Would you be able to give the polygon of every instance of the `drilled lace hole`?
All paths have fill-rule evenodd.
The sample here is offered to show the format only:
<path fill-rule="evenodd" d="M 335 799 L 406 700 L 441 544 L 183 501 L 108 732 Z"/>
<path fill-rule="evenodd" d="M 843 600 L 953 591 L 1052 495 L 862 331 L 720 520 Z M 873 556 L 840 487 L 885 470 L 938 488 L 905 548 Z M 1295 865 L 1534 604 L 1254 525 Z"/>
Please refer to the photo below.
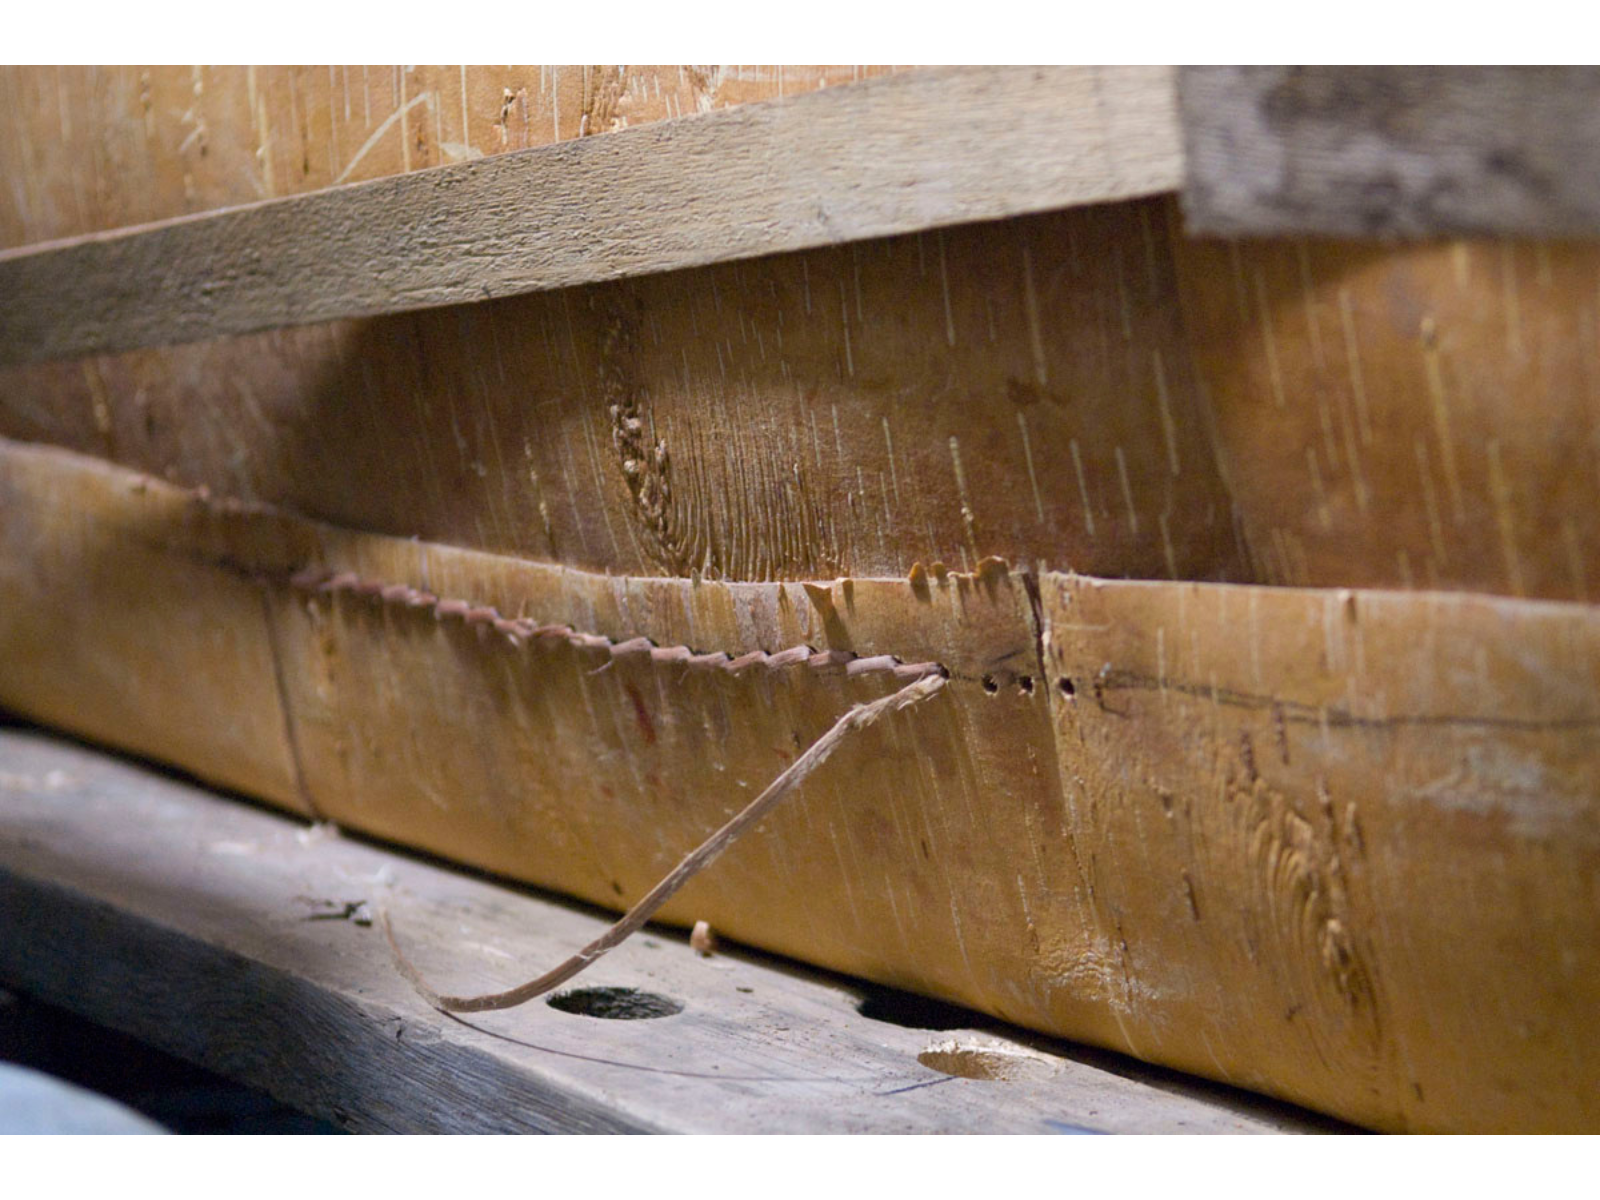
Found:
<path fill-rule="evenodd" d="M 983 1081 L 1012 1081 L 1048 1072 L 1049 1064 L 1035 1056 L 1011 1050 L 965 1044 L 952 1041 L 931 1045 L 917 1056 L 917 1061 L 923 1066 L 950 1076 Z"/>
<path fill-rule="evenodd" d="M 667 1017 L 683 1012 L 683 1003 L 670 997 L 626 987 L 587 987 L 560 992 L 548 998 L 547 1005 L 560 1011 L 602 1019 L 619 1020 L 639 1020 Z"/>
<path fill-rule="evenodd" d="M 1064 696 L 1070 699 L 1074 698 L 1076 693 L 1075 686 L 1070 678 L 1062 677 L 1059 681 L 1059 689 Z"/>
<path fill-rule="evenodd" d="M 981 682 L 984 691 L 992 695 L 999 691 L 999 685 L 993 675 L 984 675 Z"/>

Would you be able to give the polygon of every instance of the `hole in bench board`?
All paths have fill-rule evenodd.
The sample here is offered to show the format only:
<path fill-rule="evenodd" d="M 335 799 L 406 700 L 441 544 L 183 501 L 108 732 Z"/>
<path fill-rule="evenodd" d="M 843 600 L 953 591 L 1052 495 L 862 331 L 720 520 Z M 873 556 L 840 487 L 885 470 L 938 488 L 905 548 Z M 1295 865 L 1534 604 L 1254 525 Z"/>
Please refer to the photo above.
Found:
<path fill-rule="evenodd" d="M 644 1020 L 671 1016 L 683 1012 L 684 1004 L 670 997 L 626 987 L 587 987 L 560 992 L 548 998 L 547 1005 L 560 1011 L 602 1019 L 619 1020 Z"/>
<path fill-rule="evenodd" d="M 1049 1068 L 1047 1064 L 1031 1055 L 1003 1049 L 961 1044 L 952 1040 L 930 1046 L 916 1057 L 921 1065 L 950 1076 L 983 1081 L 1010 1081 L 1036 1075 Z"/>

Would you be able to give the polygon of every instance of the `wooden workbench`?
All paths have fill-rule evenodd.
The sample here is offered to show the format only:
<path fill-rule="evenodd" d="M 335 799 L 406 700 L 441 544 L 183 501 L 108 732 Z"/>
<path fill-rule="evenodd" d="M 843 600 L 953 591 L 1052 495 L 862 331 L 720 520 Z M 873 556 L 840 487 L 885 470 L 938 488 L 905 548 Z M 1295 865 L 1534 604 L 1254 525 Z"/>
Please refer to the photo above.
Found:
<path fill-rule="evenodd" d="M 397 972 L 372 914 L 385 904 L 414 958 L 440 980 L 490 988 L 564 956 L 607 923 L 599 911 L 464 873 L 305 823 L 29 728 L 0 727 L 0 982 L 79 1013 L 354 1130 L 420 1132 L 1288 1132 L 1338 1128 L 1326 1119 L 1240 1092 L 990 1022 L 977 1015 L 735 948 L 700 958 L 679 934 L 653 930 L 621 947 L 568 990 L 581 1009 L 630 1007 L 589 989 L 637 989 L 631 1008 L 681 1009 L 658 1019 L 603 1019 L 537 1002 L 513 1011 L 458 1021 L 429 1009 Z"/>

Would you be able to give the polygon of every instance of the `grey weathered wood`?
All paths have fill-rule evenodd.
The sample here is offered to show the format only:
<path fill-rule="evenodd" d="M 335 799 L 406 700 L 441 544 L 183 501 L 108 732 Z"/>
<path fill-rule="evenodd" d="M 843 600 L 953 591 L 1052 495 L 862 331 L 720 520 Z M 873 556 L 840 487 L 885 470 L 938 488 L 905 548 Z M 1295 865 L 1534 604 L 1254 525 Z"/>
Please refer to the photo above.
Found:
<path fill-rule="evenodd" d="M 1186 153 L 1185 216 L 1192 233 L 1234 235 L 1429 236 L 1451 234 L 1523 234 L 1545 237 L 1600 236 L 1600 67 L 1183 67 L 1178 84 Z"/>
<path fill-rule="evenodd" d="M 0 365 L 200 339 L 279 326 L 437 306 L 1170 190 L 1179 184 L 1180 154 L 1170 69 L 1073 68 L 947 68 L 912 71 L 806 95 L 143 227 L 0 253 Z"/>
<path fill-rule="evenodd" d="M 658 1020 L 604 1021 L 534 1004 L 462 1023 L 429 1010 L 396 972 L 378 928 L 326 916 L 387 904 L 411 956 L 435 979 L 466 990 L 505 986 L 585 943 L 607 918 L 316 829 L 38 732 L 0 728 L 0 980 L 355 1129 L 415 1131 L 1107 1131 L 1253 1131 L 1328 1128 L 1326 1121 L 1240 1093 L 1006 1029 L 930 1032 L 866 1018 L 849 983 L 795 966 L 728 952 L 702 960 L 679 937 L 646 931 L 597 964 L 580 985 L 637 987 L 682 1001 L 684 1012 Z M 918 1053 L 949 1040 L 1006 1054 L 1017 1078 L 1005 1082 L 951 1077 L 918 1064 Z"/>

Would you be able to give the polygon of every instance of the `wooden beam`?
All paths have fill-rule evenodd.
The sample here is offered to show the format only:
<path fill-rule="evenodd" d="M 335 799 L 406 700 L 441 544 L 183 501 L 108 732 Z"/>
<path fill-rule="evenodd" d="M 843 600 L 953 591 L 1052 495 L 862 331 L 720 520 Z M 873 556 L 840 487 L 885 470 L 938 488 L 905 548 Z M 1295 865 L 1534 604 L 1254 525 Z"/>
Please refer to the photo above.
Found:
<path fill-rule="evenodd" d="M 1590 68 L 1183 68 L 1181 122 L 1168 68 L 949 68 L 912 70 L 780 101 L 763 102 L 291 197 L 0 252 L 0 366 L 360 315 L 417 309 L 1182 188 L 1191 231 L 1236 235 L 1430 236 L 1467 233 L 1578 237 L 1600 234 L 1600 127 L 1593 117 L 1600 79 Z M 151 202 L 131 211 L 171 212 L 182 172 L 172 166 L 143 183 Z M 332 116 L 313 138 L 318 166 L 339 144 Z"/>
<path fill-rule="evenodd" d="M 949 68 L 907 72 L 783 101 L 745 105 L 723 112 L 155 225 L 0 253 L 0 364 L 69 357 L 340 318 L 425 308 L 1170 190 L 1181 181 L 1171 73 L 1157 68 Z"/>
<path fill-rule="evenodd" d="M 1255 67 L 1185 67 L 1178 73 L 1187 167 L 1183 201 L 1189 227 L 1194 233 L 1233 236 L 1431 237 L 1470 234 L 1567 238 L 1600 236 L 1600 67 L 1450 67 Z"/>
<path fill-rule="evenodd" d="M 574 988 L 632 988 L 682 1009 L 658 1019 L 600 1020 L 606 997 L 568 1012 L 543 1002 L 461 1023 L 429 1010 L 399 975 L 371 914 L 385 904 L 409 950 L 435 977 L 488 987 L 566 955 L 605 924 L 597 912 L 460 874 L 210 794 L 197 786 L 28 730 L 0 728 L 0 980 L 355 1130 L 415 1132 L 1256 1132 L 1328 1129 L 1330 1123 L 1292 1108 L 1005 1027 L 733 948 L 701 959 L 680 935 L 647 929 L 574 984 Z M 862 1014 L 864 996 L 882 1013 L 905 1012 L 900 1025 Z M 962 1072 L 954 1076 L 919 1062 L 919 1055 Z"/>

